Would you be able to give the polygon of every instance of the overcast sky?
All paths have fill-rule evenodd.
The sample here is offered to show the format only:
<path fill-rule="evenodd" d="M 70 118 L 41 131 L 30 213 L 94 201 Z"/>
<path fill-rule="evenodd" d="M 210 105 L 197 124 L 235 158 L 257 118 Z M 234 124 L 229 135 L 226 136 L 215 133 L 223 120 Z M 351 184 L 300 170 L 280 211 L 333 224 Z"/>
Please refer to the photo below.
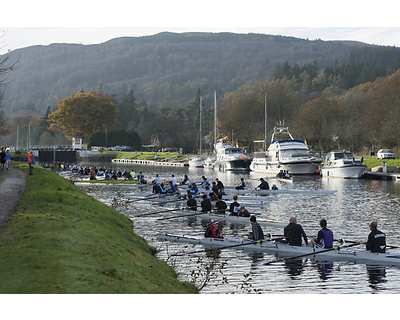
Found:
<path fill-rule="evenodd" d="M 139 36 L 152 35 L 163 31 L 180 32 L 200 31 L 205 32 L 213 32 L 258 33 L 291 36 L 313 40 L 318 38 L 324 40 L 353 40 L 374 44 L 400 47 L 400 29 L 397 16 L 400 5 L 395 1 L 365 2 L 353 0 L 338 0 L 321 4 L 321 1 L 273 1 L 236 1 L 204 0 L 195 3 L 181 0 L 157 1 L 148 1 L 141 3 L 134 1 L 81 1 L 71 0 L 62 4 L 54 4 L 54 1 L 12 1 L 1 5 L 2 13 L 0 31 L 3 36 L 0 40 L 0 54 L 19 48 L 35 45 L 47 45 L 53 43 L 70 43 L 93 44 L 104 42 L 114 38 L 125 36 Z"/>

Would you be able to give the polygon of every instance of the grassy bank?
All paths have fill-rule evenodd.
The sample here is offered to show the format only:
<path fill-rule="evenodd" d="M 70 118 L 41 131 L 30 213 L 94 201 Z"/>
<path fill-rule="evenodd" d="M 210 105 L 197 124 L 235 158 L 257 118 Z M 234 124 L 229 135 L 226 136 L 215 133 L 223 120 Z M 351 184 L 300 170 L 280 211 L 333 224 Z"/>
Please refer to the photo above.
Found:
<path fill-rule="evenodd" d="M 191 285 L 177 280 L 174 270 L 165 263 L 154 257 L 154 249 L 147 244 L 144 239 L 133 233 L 130 220 L 123 215 L 84 193 L 68 181 L 49 171 L 36 167 L 33 176 L 27 176 L 27 188 L 21 200 L 17 211 L 4 229 L 0 231 L 0 293 L 59 293 L 63 294 L 80 293 L 100 293 L 104 294 L 121 293 L 195 293 L 196 289 Z M 22 164 L 18 166 L 27 174 L 28 165 Z"/>
<path fill-rule="evenodd" d="M 400 159 L 390 159 L 380 160 L 375 157 L 377 156 L 363 156 L 363 163 L 367 166 L 367 170 L 370 171 L 371 169 L 372 168 L 378 166 L 382 166 L 382 162 L 385 161 L 387 164 L 387 168 L 393 168 L 399 166 L 400 166 Z M 396 168 L 394 172 L 398 172 L 398 168 L 397 170 Z"/>

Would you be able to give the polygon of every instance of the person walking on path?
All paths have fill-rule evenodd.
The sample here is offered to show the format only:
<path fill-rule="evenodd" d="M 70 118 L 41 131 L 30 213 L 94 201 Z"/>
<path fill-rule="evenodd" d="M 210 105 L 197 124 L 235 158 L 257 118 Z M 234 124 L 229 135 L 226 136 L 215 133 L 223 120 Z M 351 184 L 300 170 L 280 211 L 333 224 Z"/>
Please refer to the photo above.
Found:
<path fill-rule="evenodd" d="M 33 152 L 31 149 L 27 157 L 29 166 L 29 175 L 33 175 L 33 168 L 35 164 L 35 161 L 34 157 Z"/>

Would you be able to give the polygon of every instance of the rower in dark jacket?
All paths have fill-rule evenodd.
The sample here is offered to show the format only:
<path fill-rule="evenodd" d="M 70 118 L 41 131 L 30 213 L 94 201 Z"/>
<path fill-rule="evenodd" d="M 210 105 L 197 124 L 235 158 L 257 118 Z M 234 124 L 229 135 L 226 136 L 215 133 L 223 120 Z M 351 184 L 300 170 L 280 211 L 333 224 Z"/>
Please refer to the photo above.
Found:
<path fill-rule="evenodd" d="M 284 229 L 284 235 L 286 238 L 286 242 L 292 245 L 297 246 L 302 246 L 302 236 L 307 246 L 308 244 L 308 240 L 306 235 L 301 225 L 297 224 L 297 220 L 294 216 L 289 219 L 289 223 Z"/>
<path fill-rule="evenodd" d="M 386 238 L 385 234 L 377 229 L 377 222 L 373 221 L 374 222 L 371 222 L 369 226 L 371 231 L 368 237 L 368 240 L 366 245 L 366 249 L 371 251 L 372 252 L 385 253 L 386 247 Z"/>
<path fill-rule="evenodd" d="M 324 218 L 320 220 L 320 225 L 322 229 L 318 232 L 318 235 L 316 241 L 316 246 L 320 248 L 333 248 L 333 234 L 331 230 L 327 229 L 327 222 Z"/>
<path fill-rule="evenodd" d="M 207 195 L 203 195 L 203 201 L 201 203 L 202 212 L 210 212 L 212 209 L 212 205 L 210 199 L 207 198 Z"/>
<path fill-rule="evenodd" d="M 263 240 L 264 239 L 264 235 L 262 229 L 258 223 L 256 221 L 256 217 L 251 215 L 250 220 L 252 227 L 252 233 L 249 238 L 255 241 Z"/>
<path fill-rule="evenodd" d="M 220 238 L 221 236 L 222 228 L 219 227 L 219 223 L 218 220 L 215 220 L 211 222 L 211 223 L 207 228 L 205 232 L 205 237 L 214 238 Z"/>
<path fill-rule="evenodd" d="M 194 196 L 192 196 L 192 195 L 188 190 L 188 199 L 186 205 L 187 203 L 187 207 L 190 211 L 191 210 L 197 211 L 197 202 Z"/>
<path fill-rule="evenodd" d="M 260 184 L 257 188 L 264 190 L 269 190 L 270 188 L 269 189 L 269 184 L 262 178 L 260 178 L 261 183 Z"/>

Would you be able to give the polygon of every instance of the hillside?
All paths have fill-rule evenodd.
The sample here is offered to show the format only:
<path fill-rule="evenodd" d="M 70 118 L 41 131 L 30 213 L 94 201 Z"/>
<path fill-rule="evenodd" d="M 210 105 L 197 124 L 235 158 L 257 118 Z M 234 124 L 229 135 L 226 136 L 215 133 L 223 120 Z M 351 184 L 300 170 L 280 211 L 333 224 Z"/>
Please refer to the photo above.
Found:
<path fill-rule="evenodd" d="M 160 103 L 168 96 L 173 100 L 186 103 L 195 97 L 199 88 L 205 98 L 206 103 L 211 101 L 210 97 L 215 89 L 221 97 L 225 93 L 234 91 L 244 84 L 254 80 L 262 80 L 272 76 L 278 64 L 285 62 L 302 64 L 317 62 L 321 73 L 327 66 L 333 66 L 336 60 L 339 64 L 348 62 L 355 49 L 373 46 L 358 42 L 307 40 L 290 37 L 256 34 L 210 33 L 161 33 L 153 36 L 117 38 L 104 43 L 95 45 L 55 44 L 47 46 L 34 46 L 16 50 L 10 53 L 13 59 L 20 58 L 19 67 L 11 75 L 12 82 L 6 87 L 3 103 L 5 113 L 9 117 L 36 110 L 44 114 L 48 106 L 55 107 L 58 101 L 81 91 L 101 90 L 119 97 L 133 89 L 136 99 Z"/>

